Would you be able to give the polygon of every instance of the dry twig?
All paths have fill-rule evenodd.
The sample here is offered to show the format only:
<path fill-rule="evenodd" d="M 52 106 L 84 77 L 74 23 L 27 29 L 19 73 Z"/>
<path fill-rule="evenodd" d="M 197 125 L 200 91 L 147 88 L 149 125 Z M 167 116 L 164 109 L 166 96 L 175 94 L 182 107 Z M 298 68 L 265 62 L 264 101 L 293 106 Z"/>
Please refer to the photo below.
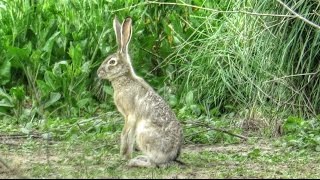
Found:
<path fill-rule="evenodd" d="M 17 175 L 19 178 L 24 179 L 29 179 L 27 177 L 23 176 L 18 172 L 15 170 L 11 168 L 10 167 L 0 156 L 0 167 L 1 165 L 4 166 L 7 170 L 8 168 L 8 171 L 13 173 Z"/>
<path fill-rule="evenodd" d="M 320 26 L 309 20 L 304 17 L 293 10 L 286 4 L 280 0 L 275 0 L 278 2 L 285 8 L 293 14 L 298 18 L 310 25 L 318 29 L 320 29 Z"/>
<path fill-rule="evenodd" d="M 194 126 L 203 127 L 207 129 L 207 130 L 199 132 L 199 133 L 206 132 L 209 130 L 220 131 L 218 132 L 226 133 L 226 134 L 240 138 L 244 140 L 248 140 L 248 137 L 242 135 L 236 134 L 224 129 L 213 127 L 208 124 L 207 124 L 200 122 L 192 122 L 189 121 L 184 123 L 185 124 L 190 124 Z"/>

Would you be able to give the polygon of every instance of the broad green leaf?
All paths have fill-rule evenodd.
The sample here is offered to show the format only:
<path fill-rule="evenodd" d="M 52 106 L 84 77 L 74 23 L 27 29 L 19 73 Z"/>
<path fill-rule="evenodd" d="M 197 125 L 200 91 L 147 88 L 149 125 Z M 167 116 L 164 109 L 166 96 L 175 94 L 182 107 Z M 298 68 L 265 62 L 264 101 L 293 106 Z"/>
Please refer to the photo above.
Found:
<path fill-rule="evenodd" d="M 6 98 L 8 101 L 13 102 L 13 98 L 8 94 L 5 92 L 4 91 L 1 87 L 0 89 L 0 98 L 3 99 L 1 98 Z"/>
<path fill-rule="evenodd" d="M 1 100 L 0 101 L 0 107 L 14 107 L 14 105 L 12 103 L 8 102 L 3 99 Z"/>
<path fill-rule="evenodd" d="M 78 107 L 80 108 L 84 108 L 91 100 L 91 98 L 86 98 L 79 100 L 77 103 Z"/>
<path fill-rule="evenodd" d="M 28 122 L 25 127 L 30 130 L 31 130 L 33 125 L 32 122 Z"/>
<path fill-rule="evenodd" d="M 201 110 L 199 105 L 193 104 L 189 106 L 191 107 L 190 108 L 194 114 L 198 116 L 201 115 Z"/>
<path fill-rule="evenodd" d="M 29 54 L 28 55 L 29 51 L 28 49 L 24 49 L 16 47 L 9 46 L 7 49 L 8 55 L 10 55 L 16 58 L 23 60 L 23 59 L 27 59 Z"/>
<path fill-rule="evenodd" d="M 302 118 L 290 116 L 285 122 L 283 128 L 284 126 L 284 129 L 286 133 L 294 133 L 302 130 L 303 126 L 305 122 Z"/>
<path fill-rule="evenodd" d="M 14 67 L 21 67 L 25 65 L 25 63 L 24 62 L 28 60 L 30 52 L 29 53 L 29 49 L 25 48 L 21 48 L 9 46 L 8 48 L 7 46 L 7 55 L 13 57 L 13 59 L 11 61 L 11 65 Z"/>
<path fill-rule="evenodd" d="M 252 151 L 248 153 L 248 156 L 252 158 L 255 158 L 261 155 L 261 150 L 256 148 L 257 149 L 255 149 Z"/>
<path fill-rule="evenodd" d="M 2 4 L 2 2 L 0 2 L 0 8 L 4 10 L 6 10 L 7 9 L 5 4 Z M 1 17 L 1 16 L 0 15 L 0 17 Z"/>
<path fill-rule="evenodd" d="M 23 127 L 20 129 L 22 133 L 27 134 L 29 134 L 32 130 L 32 126 L 33 126 L 31 122 L 28 122 L 25 127 Z"/>
<path fill-rule="evenodd" d="M 38 80 L 36 81 L 38 89 L 41 91 L 41 95 L 44 97 L 48 95 L 49 95 L 49 94 L 51 91 L 51 87 L 42 80 Z"/>
<path fill-rule="evenodd" d="M 111 86 L 103 86 L 103 89 L 105 93 L 109 95 L 113 95 L 113 88 L 112 90 Z"/>
<path fill-rule="evenodd" d="M 10 81 L 11 75 L 11 62 L 9 60 L 5 60 L 1 63 L 0 64 L 0 85 L 4 85 Z"/>
<path fill-rule="evenodd" d="M 55 63 L 52 71 L 54 74 L 60 77 L 61 77 L 64 71 L 66 71 L 68 64 L 68 62 L 66 61 L 61 61 L 56 63 Z"/>
<path fill-rule="evenodd" d="M 50 71 L 46 71 L 44 75 L 44 79 L 46 83 L 46 84 L 50 86 L 52 90 L 55 90 L 59 87 L 57 87 L 59 83 L 59 81 L 57 77 Z"/>
<path fill-rule="evenodd" d="M 14 97 L 19 101 L 20 101 L 24 100 L 25 96 L 25 92 L 23 87 L 21 86 L 17 87 L 14 87 L 10 89 L 10 94 Z"/>
<path fill-rule="evenodd" d="M 37 50 L 34 50 L 31 55 L 30 58 L 31 62 L 35 65 L 39 64 L 41 59 L 41 52 L 38 48 Z"/>
<path fill-rule="evenodd" d="M 56 92 L 51 92 L 50 95 L 50 99 L 45 103 L 44 108 L 47 108 L 52 105 L 56 102 L 61 98 L 61 94 Z"/>
<path fill-rule="evenodd" d="M 53 45 L 56 37 L 60 34 L 59 30 L 58 32 L 54 33 L 47 41 L 43 48 L 41 49 L 46 52 L 51 52 L 52 50 Z"/>
<path fill-rule="evenodd" d="M 172 106 L 176 106 L 178 102 L 177 97 L 174 95 L 170 95 L 169 98 L 169 104 Z"/>
<path fill-rule="evenodd" d="M 30 132 L 30 130 L 24 127 L 20 129 L 21 132 L 25 134 L 29 134 Z"/>
<path fill-rule="evenodd" d="M 47 140 L 52 138 L 52 134 L 50 133 L 45 133 L 41 135 L 43 139 Z"/>
<path fill-rule="evenodd" d="M 90 73 L 90 67 L 91 63 L 89 62 L 90 61 L 86 62 L 82 65 L 81 70 L 83 73 Z"/>
<path fill-rule="evenodd" d="M 79 44 L 78 44 L 74 47 L 72 44 L 71 47 L 69 49 L 69 54 L 72 60 L 72 64 L 73 68 L 74 71 L 79 70 L 81 69 L 82 57 L 82 52 L 81 48 Z"/>
<path fill-rule="evenodd" d="M 212 108 L 210 111 L 210 114 L 214 116 L 216 116 L 220 115 L 220 112 L 218 107 L 214 107 L 216 108 Z"/>
<path fill-rule="evenodd" d="M 193 98 L 193 92 L 191 91 L 189 91 L 186 96 L 185 99 L 187 105 L 189 106 L 193 104 L 193 100 L 194 96 Z"/>
<path fill-rule="evenodd" d="M 203 5 L 203 1 L 201 0 L 193 0 L 193 3 L 197 6 L 202 6 Z"/>

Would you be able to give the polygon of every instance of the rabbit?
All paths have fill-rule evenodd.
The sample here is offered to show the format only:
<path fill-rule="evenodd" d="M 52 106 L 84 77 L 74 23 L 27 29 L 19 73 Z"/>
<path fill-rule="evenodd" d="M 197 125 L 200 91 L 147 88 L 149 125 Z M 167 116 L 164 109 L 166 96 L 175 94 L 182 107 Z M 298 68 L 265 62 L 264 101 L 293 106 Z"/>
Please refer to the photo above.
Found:
<path fill-rule="evenodd" d="M 127 165 L 130 167 L 161 167 L 169 165 L 174 162 L 184 163 L 176 159 L 179 157 L 183 140 L 183 135 L 182 128 L 173 111 L 169 106 L 144 79 L 135 74 L 128 51 L 128 47 L 132 34 L 132 19 L 128 16 L 121 25 L 116 16 L 113 21 L 113 27 L 115 32 L 118 48 L 117 52 L 107 57 L 100 66 L 97 71 L 98 78 L 104 80 L 109 80 L 114 90 L 113 98 L 118 111 L 122 114 L 125 120 L 121 135 L 120 155 L 128 161 Z M 134 142 L 143 155 L 138 156 L 132 159 L 132 153 L 134 149 Z"/>

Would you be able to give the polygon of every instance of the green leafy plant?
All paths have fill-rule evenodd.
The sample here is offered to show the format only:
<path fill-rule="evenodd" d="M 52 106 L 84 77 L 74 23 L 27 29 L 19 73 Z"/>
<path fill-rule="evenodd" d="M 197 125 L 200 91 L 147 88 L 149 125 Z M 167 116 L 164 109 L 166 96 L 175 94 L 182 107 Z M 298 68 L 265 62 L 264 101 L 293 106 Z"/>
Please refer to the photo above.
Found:
<path fill-rule="evenodd" d="M 301 118 L 295 117 L 289 117 L 286 121 L 283 126 L 284 134 L 285 132 L 285 136 L 284 138 L 287 144 L 287 145 L 298 148 L 310 148 L 317 151 L 320 151 L 320 121 L 318 118 L 312 119 L 307 121 Z"/>
<path fill-rule="evenodd" d="M 0 87 L 0 113 L 8 115 L 11 111 L 14 115 L 14 116 L 18 122 L 20 121 L 23 116 L 22 115 L 24 108 L 23 104 L 25 100 L 25 91 L 23 86 L 18 86 L 20 87 L 13 87 L 11 88 L 9 93 L 7 93 L 2 89 Z"/>

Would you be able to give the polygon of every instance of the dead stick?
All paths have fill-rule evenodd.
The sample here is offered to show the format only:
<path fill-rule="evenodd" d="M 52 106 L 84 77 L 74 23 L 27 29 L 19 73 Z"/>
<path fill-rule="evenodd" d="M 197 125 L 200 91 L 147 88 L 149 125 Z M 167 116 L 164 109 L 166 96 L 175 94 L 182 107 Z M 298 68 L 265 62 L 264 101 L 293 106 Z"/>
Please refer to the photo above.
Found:
<path fill-rule="evenodd" d="M 216 131 L 219 131 L 230 135 L 233 136 L 246 140 L 248 140 L 248 137 L 243 136 L 238 134 L 233 133 L 223 129 L 211 127 L 208 128 Z"/>
<path fill-rule="evenodd" d="M 0 160 L 0 161 L 3 166 L 9 170 L 12 171 L 11 169 L 5 162 L 1 157 Z"/>
<path fill-rule="evenodd" d="M 20 173 L 13 169 L 9 167 L 9 166 L 1 157 L 0 159 L 0 163 L 11 172 L 15 173 L 19 178 L 24 179 L 29 179 L 26 177 L 21 175 Z"/>
<path fill-rule="evenodd" d="M 39 134 L 0 134 L 0 138 L 13 138 L 11 139 L 20 138 L 29 138 L 27 137 L 36 138 L 41 138 L 41 135 Z"/>
<path fill-rule="evenodd" d="M 320 29 L 320 26 L 309 20 L 296 12 L 292 9 L 286 4 L 280 0 L 275 0 L 279 3 L 285 8 L 293 14 L 298 18 L 310 25 L 318 29 Z"/>
<path fill-rule="evenodd" d="M 213 130 L 225 133 L 230 135 L 233 136 L 246 140 L 248 140 L 248 137 L 246 137 L 242 135 L 236 134 L 224 129 L 212 127 L 210 125 L 198 122 L 187 122 L 183 124 L 190 124 L 199 126 L 204 127 L 210 130 Z M 206 131 L 202 131 L 200 133 L 204 132 Z"/>

